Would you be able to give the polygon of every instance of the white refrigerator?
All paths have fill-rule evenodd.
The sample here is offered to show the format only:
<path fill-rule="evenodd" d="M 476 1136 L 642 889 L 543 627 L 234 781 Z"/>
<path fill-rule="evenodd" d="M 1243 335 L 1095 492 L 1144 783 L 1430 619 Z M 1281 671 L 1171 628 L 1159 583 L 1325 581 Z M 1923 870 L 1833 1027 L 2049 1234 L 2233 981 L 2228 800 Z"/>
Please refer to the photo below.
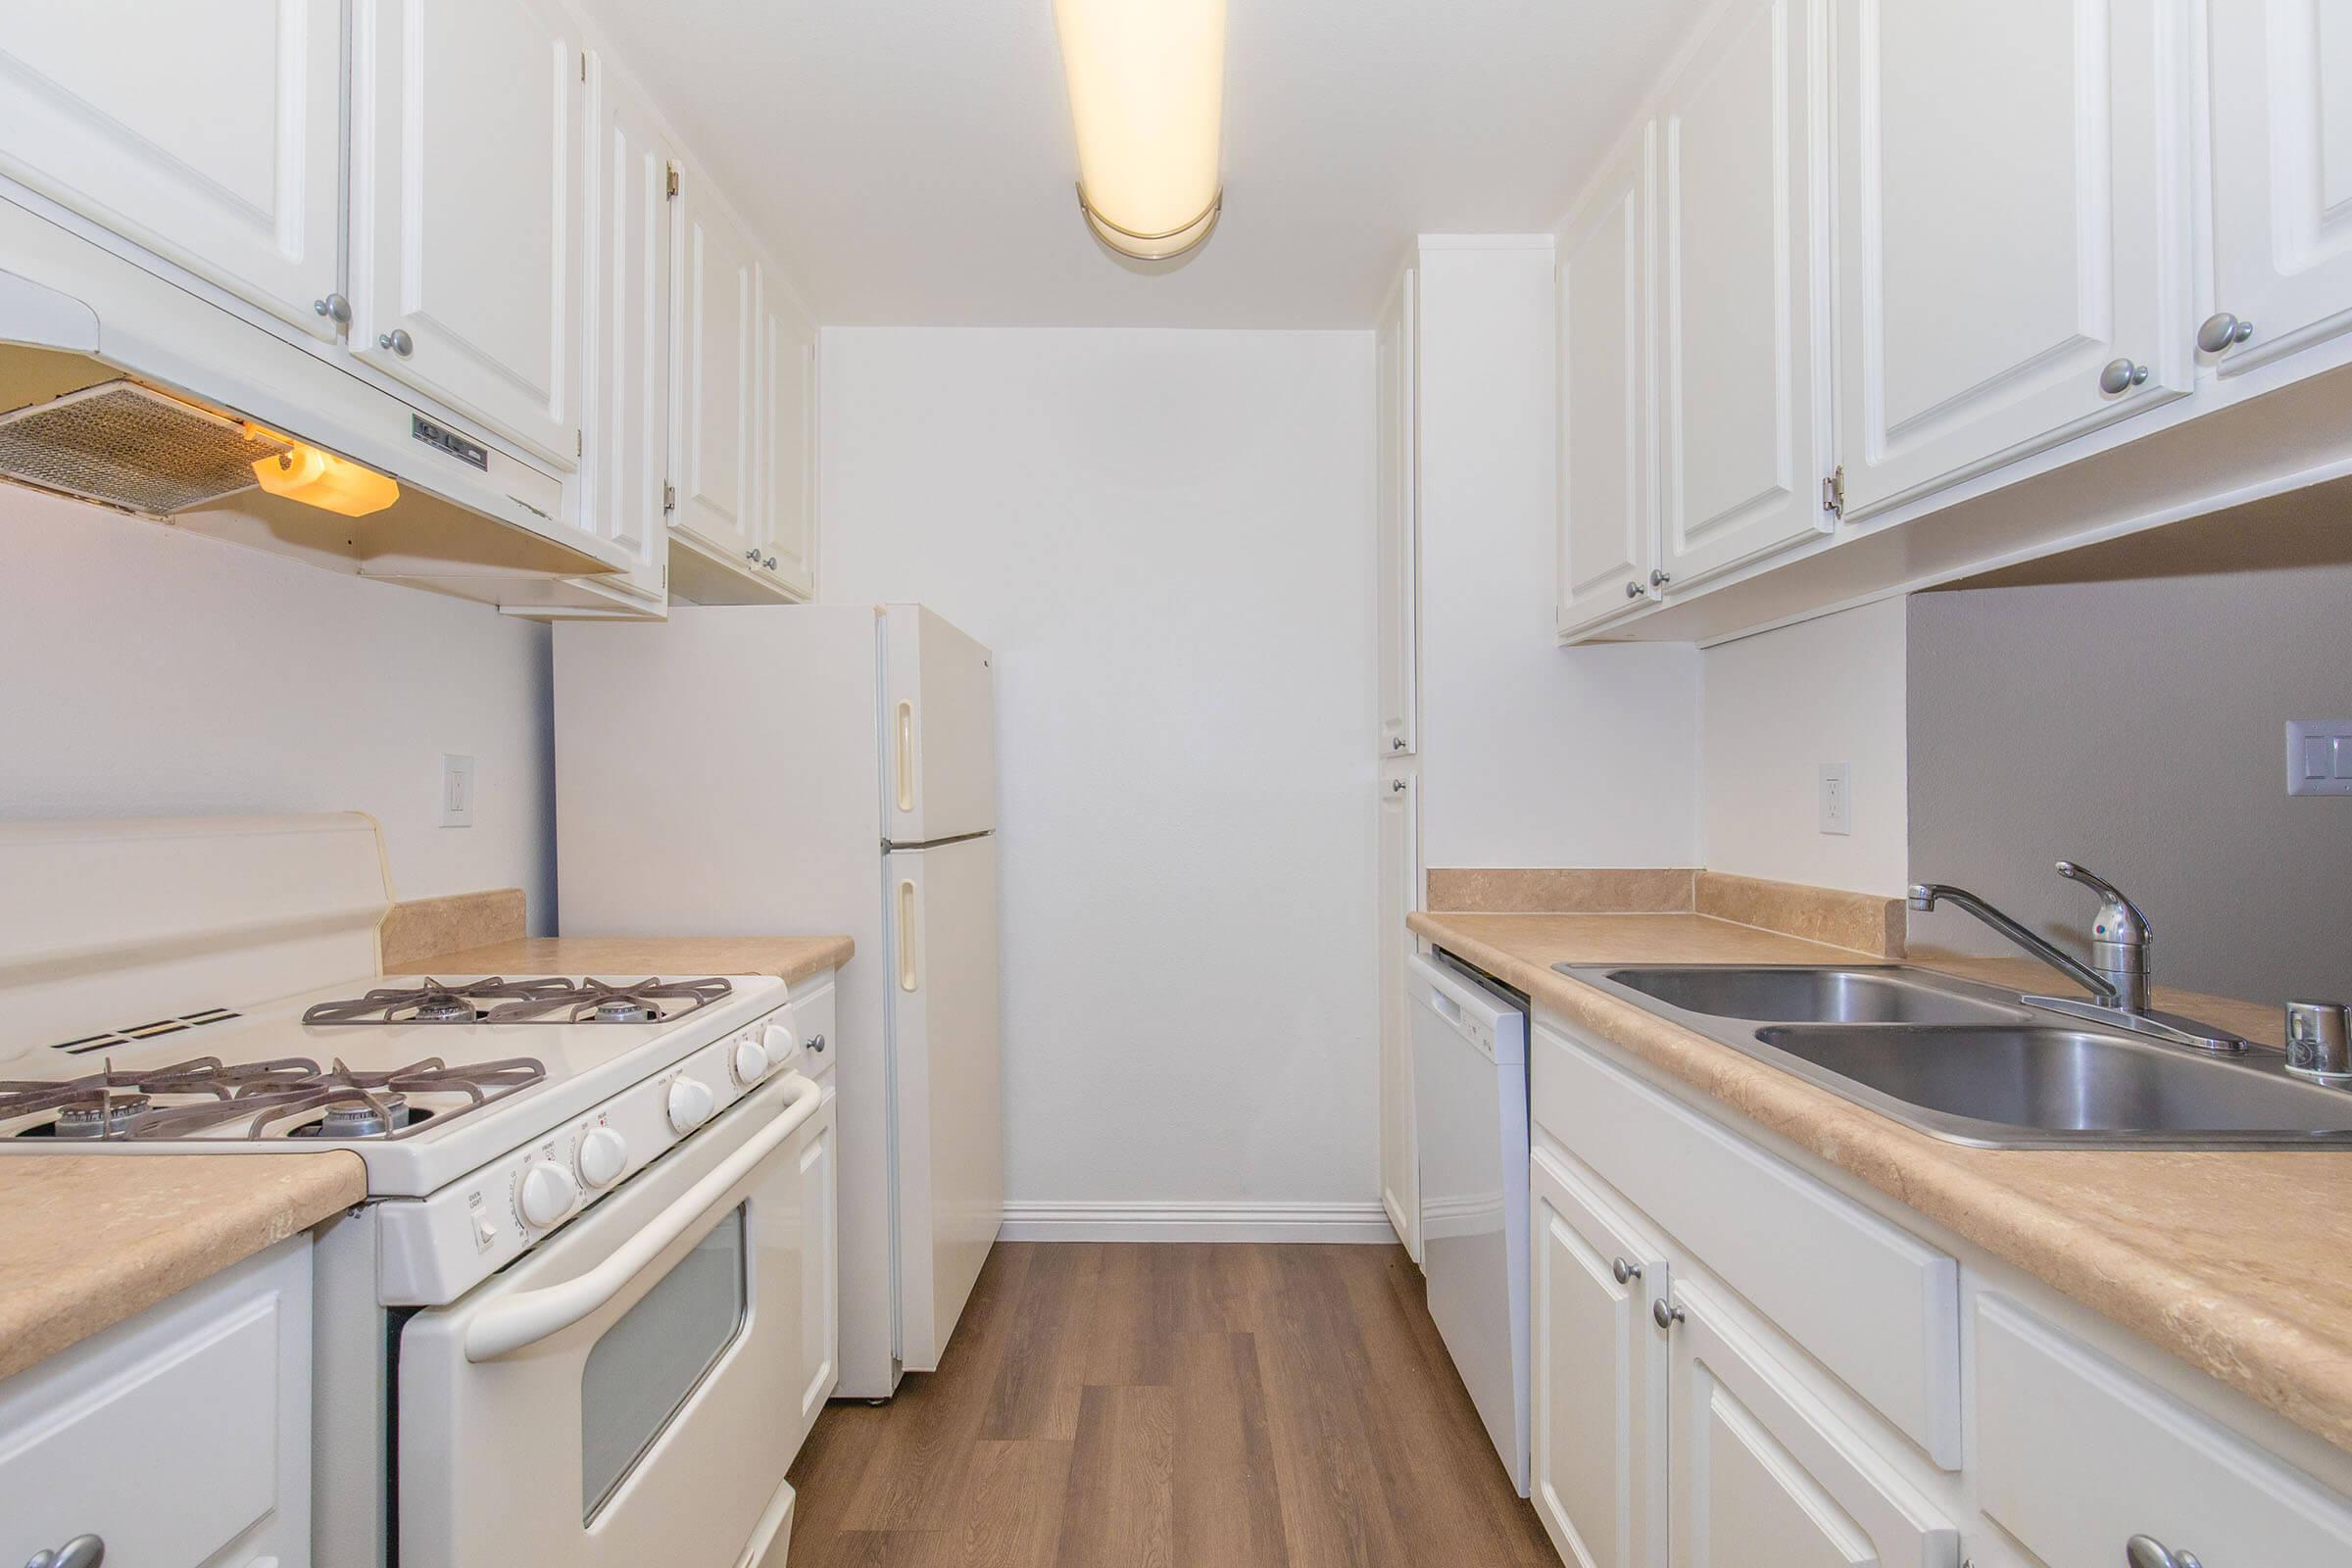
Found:
<path fill-rule="evenodd" d="M 840 1160 L 840 1397 L 887 1397 L 904 1370 L 934 1370 L 1001 1225 L 1004 1205 L 992 679 L 989 651 L 921 606 L 675 607 L 664 624 L 561 621 L 554 638 L 560 930 L 564 934 L 851 934 L 857 951 L 838 976 L 836 1034 Z"/>

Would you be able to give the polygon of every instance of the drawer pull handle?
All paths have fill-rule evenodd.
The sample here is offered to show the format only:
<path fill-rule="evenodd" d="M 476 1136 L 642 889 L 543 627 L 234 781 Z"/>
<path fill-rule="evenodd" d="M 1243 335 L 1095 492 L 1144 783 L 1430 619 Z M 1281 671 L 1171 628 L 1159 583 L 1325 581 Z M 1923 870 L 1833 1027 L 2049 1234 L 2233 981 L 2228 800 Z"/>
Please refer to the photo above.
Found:
<path fill-rule="evenodd" d="M 1653 1320 L 1660 1329 L 1666 1330 L 1685 1320 L 1685 1310 L 1678 1305 L 1670 1304 L 1664 1298 L 1653 1300 L 1652 1313 Z M 2139 1568 L 2135 1562 L 2134 1568 Z"/>
<path fill-rule="evenodd" d="M 814 1054 L 822 1054 L 827 1048 L 827 1039 L 822 1033 L 818 1033 L 808 1040 L 805 1044 L 806 1049 Z"/>
<path fill-rule="evenodd" d="M 1642 1275 L 1642 1265 L 1634 1263 L 1623 1257 L 1615 1257 L 1612 1263 L 1612 1273 L 1617 1283 L 1622 1286 Z"/>
<path fill-rule="evenodd" d="M 2175 1551 L 2151 1536 L 2141 1534 L 2131 1537 L 2126 1546 L 2126 1562 L 2129 1568 L 2203 1568 L 2198 1558 L 2185 1549 Z"/>
<path fill-rule="evenodd" d="M 38 1550 L 25 1562 L 25 1568 L 98 1568 L 104 1559 L 105 1545 L 102 1538 L 95 1534 L 81 1534 L 68 1541 L 59 1548 Z"/>

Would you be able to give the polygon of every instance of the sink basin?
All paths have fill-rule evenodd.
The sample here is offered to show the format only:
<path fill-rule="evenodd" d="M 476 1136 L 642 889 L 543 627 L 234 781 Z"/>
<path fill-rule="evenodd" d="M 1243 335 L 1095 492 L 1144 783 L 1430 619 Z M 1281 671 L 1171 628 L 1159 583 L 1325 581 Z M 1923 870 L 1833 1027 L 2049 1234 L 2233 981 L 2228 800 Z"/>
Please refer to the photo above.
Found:
<path fill-rule="evenodd" d="M 1920 1028 L 1862 1028 L 1822 1025 L 1775 1026 L 1756 1031 L 1757 1042 L 1907 1107 L 1914 1125 L 1973 1142 L 2016 1142 L 2001 1133 L 2018 1128 L 2074 1142 L 2068 1135 L 2113 1140 L 2183 1142 L 2298 1141 L 2352 1136 L 2352 1095 L 2286 1076 L 2279 1059 L 2265 1052 L 2243 1060 L 2194 1055 L 2181 1048 L 2068 1026 L 2034 1024 L 2022 1026 L 1936 1026 Z"/>
<path fill-rule="evenodd" d="M 2309 1083 L 2286 1073 L 2281 1053 L 2258 1047 L 2237 1056 L 2213 1055 L 2033 1005 L 2018 994 L 1907 966 L 1559 965 L 1559 971 L 1923 1132 L 1950 1141 L 1991 1148 L 2352 1148 L 2352 1093 Z"/>
<path fill-rule="evenodd" d="M 2026 1015 L 2018 1006 L 1974 998 L 1918 978 L 1919 972 L 1898 968 L 1669 966 L 1609 969 L 1605 977 L 1614 984 L 1690 1012 L 1766 1022 L 1912 1023 L 1985 1023 L 2022 1020 Z"/>

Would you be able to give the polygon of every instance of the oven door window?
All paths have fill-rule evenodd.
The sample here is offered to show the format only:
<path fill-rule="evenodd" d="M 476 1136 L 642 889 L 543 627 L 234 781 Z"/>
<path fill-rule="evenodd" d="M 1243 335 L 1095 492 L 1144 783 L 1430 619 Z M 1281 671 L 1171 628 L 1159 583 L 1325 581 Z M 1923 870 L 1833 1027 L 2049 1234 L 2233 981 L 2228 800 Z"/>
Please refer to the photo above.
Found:
<path fill-rule="evenodd" d="M 742 1331 L 748 1309 L 746 1209 L 740 1205 L 599 1339 L 587 1357 L 582 1386 L 582 1517 L 589 1521 L 621 1485 Z"/>

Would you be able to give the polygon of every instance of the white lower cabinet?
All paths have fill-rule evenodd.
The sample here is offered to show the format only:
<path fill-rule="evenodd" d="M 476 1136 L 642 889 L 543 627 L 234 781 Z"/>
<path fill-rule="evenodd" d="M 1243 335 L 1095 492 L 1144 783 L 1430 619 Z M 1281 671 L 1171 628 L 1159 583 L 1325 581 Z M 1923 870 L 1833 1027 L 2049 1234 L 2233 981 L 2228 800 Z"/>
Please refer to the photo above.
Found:
<path fill-rule="evenodd" d="M 1798 1369 L 1782 1364 L 1763 1336 L 1746 1332 L 1729 1302 L 1711 1291 L 1679 1282 L 1665 1309 L 1672 1348 L 1668 1528 L 1674 1568 L 1959 1568 L 1961 1533 L 1898 1468 L 1822 1403 Z"/>
<path fill-rule="evenodd" d="M 1377 894 L 1382 940 L 1377 957 L 1379 981 L 1379 1163 L 1383 1204 L 1400 1243 L 1417 1263 L 1421 1260 L 1420 1206 L 1409 996 L 1406 984 L 1406 960 L 1416 945 L 1404 925 L 1405 915 L 1419 906 L 1417 774 L 1408 767 L 1383 779 L 1378 786 Z"/>
<path fill-rule="evenodd" d="M 1646 1077 L 1614 1049 L 1541 1008 L 1531 1029 L 1533 1502 L 1562 1560 L 1573 1568 L 2124 1568 L 2134 1536 L 2212 1568 L 2306 1568 L 2352 1562 L 2352 1463 L 2234 1394 L 1956 1239 L 1936 1244 L 1899 1227 L 1847 1177 L 1777 1150 L 1731 1112 L 1709 1113 Z"/>
<path fill-rule="evenodd" d="M 1663 1248 L 1646 1239 L 1560 1158 L 1540 1148 L 1532 1157 L 1532 1373 L 1535 1385 L 1531 1441 L 1531 1500 L 1562 1560 L 1579 1568 L 1657 1568 L 1666 1561 L 1664 1460 L 1668 1428 L 1666 1340 L 1651 1323 L 1649 1302 L 1668 1288 Z"/>
<path fill-rule="evenodd" d="M 283 1243 L 0 1384 L 0 1563 L 23 1563 L 83 1536 L 98 1537 L 106 1563 L 134 1568 L 306 1568 L 310 1560 L 312 1296 L 311 1242 L 306 1234 Z"/>

